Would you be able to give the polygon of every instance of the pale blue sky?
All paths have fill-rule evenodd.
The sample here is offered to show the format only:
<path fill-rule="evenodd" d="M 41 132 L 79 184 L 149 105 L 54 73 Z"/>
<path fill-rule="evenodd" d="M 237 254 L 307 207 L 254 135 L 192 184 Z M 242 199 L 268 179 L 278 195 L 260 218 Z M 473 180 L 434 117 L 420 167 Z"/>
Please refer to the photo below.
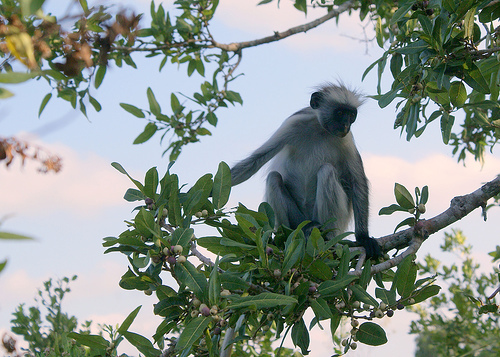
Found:
<path fill-rule="evenodd" d="M 0 330 L 7 328 L 16 304 L 23 302 L 30 304 L 37 288 L 48 278 L 79 275 L 65 305 L 68 312 L 76 315 L 81 321 L 92 319 L 98 322 L 118 323 L 140 303 L 144 308 L 131 329 L 150 336 L 158 319 L 151 318 L 153 299 L 147 299 L 140 293 L 121 290 L 118 286 L 119 277 L 126 271 L 126 258 L 118 254 L 103 255 L 102 238 L 120 234 L 126 227 L 123 220 L 132 218 L 133 205 L 121 199 L 130 185 L 125 177 L 110 167 L 111 162 L 118 161 L 138 180 L 152 165 L 164 172 L 169 158 L 160 156 L 167 145 L 160 146 L 157 136 L 143 145 L 133 146 L 132 141 L 143 129 L 145 122 L 133 117 L 119 107 L 120 101 L 147 108 L 146 88 L 151 87 L 165 112 L 169 109 L 170 92 L 198 90 L 201 78 L 196 74 L 187 79 L 184 67 L 179 72 L 176 66 L 166 66 L 162 72 L 157 71 L 160 58 L 145 60 L 139 55 L 133 55 L 139 69 L 110 68 L 100 89 L 92 94 L 104 105 L 100 114 L 89 109 L 89 121 L 63 101 L 51 100 L 41 118 L 37 119 L 38 107 L 49 87 L 42 81 L 7 87 L 17 96 L 0 102 L 0 135 L 5 136 L 15 135 L 33 140 L 63 157 L 63 172 L 58 175 L 37 175 L 33 162 L 20 169 L 18 162 L 8 169 L 0 166 L 0 195 L 4 204 L 0 208 L 0 216 L 14 214 L 3 224 L 2 229 L 36 237 L 37 242 L 1 243 L 0 260 L 8 256 L 9 264 L 0 276 Z M 337 27 L 334 22 L 278 43 L 245 50 L 239 70 L 245 74 L 235 81 L 233 89 L 241 93 L 245 104 L 220 110 L 218 127 L 212 130 L 214 135 L 185 148 L 173 170 L 188 187 L 206 172 L 215 172 L 221 160 L 233 164 L 247 155 L 267 138 L 287 116 L 307 105 L 310 93 L 319 83 L 340 79 L 367 94 L 374 94 L 376 86 L 376 72 L 372 73 L 361 83 L 362 72 L 383 53 L 374 43 L 364 44 L 351 38 L 364 38 L 358 18 L 342 16 Z M 364 160 L 372 191 L 372 235 L 390 234 L 401 217 L 377 217 L 379 208 L 393 203 L 392 189 L 396 181 L 409 187 L 429 185 L 428 218 L 445 209 L 453 196 L 470 192 L 499 173 L 500 161 L 498 154 L 488 157 L 484 168 L 472 162 L 465 168 L 450 156 L 451 150 L 442 144 L 437 121 L 420 139 L 407 143 L 393 128 L 395 113 L 394 106 L 381 109 L 370 99 L 362 108 L 352 130 Z M 284 30 L 305 21 L 304 17 L 283 0 L 279 11 L 274 4 L 255 8 L 256 1 L 222 0 L 212 32 L 219 42 L 244 41 L 268 35 L 277 30 Z M 477 211 L 454 226 L 464 229 L 486 269 L 490 267 L 486 253 L 494 249 L 499 234 L 494 222 L 500 218 L 498 210 L 490 212 L 490 219 L 485 224 Z M 352 356 L 386 356 L 396 349 L 411 354 L 413 337 L 407 336 L 409 316 L 398 313 L 395 318 L 379 321 L 388 331 L 389 344 L 376 348 L 360 347 Z M 258 175 L 234 189 L 229 206 L 241 202 L 255 209 L 263 195 L 263 174 Z M 323 356 L 330 352 L 328 332 L 312 331 L 312 356 Z M 427 252 L 437 253 L 443 235 L 439 232 L 423 245 L 420 256 Z M 127 1 L 141 11 L 149 11 L 149 1 Z M 63 1 L 48 0 L 45 9 L 49 12 Z M 164 7 L 171 8 L 171 2 L 165 2 Z M 309 14 L 308 22 L 317 16 Z"/>

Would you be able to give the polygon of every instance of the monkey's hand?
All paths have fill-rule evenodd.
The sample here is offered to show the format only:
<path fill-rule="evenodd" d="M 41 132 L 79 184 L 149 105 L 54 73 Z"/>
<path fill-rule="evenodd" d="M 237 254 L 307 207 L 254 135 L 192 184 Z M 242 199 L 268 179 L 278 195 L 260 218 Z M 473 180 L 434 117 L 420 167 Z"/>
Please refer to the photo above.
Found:
<path fill-rule="evenodd" d="M 364 248 L 366 252 L 367 258 L 377 258 L 381 256 L 382 256 L 382 254 L 381 249 L 377 241 L 373 238 L 368 236 L 367 232 L 366 234 L 356 234 L 356 241 Z"/>

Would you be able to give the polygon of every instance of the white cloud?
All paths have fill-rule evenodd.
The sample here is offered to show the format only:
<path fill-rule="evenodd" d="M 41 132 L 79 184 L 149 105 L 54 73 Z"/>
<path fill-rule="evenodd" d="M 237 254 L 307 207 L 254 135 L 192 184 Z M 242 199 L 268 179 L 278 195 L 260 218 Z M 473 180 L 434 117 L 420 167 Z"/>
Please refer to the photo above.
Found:
<path fill-rule="evenodd" d="M 367 154 L 364 158 L 365 167 L 371 186 L 373 207 L 379 208 L 394 203 L 393 187 L 395 182 L 402 184 L 413 193 L 415 187 L 429 186 L 429 195 L 428 210 L 429 214 L 436 213 L 448 207 L 450 201 L 453 197 L 466 194 L 480 188 L 482 184 L 495 178 L 500 172 L 500 159 L 494 156 L 487 155 L 484 166 L 469 159 L 465 167 L 457 163 L 455 158 L 439 154 L 425 157 L 416 162 L 409 162 L 397 157 L 379 156 Z"/>
<path fill-rule="evenodd" d="M 24 167 L 19 167 L 19 160 L 15 160 L 13 164 L 7 169 L 4 165 L 0 165 L 0 190 L 2 197 L 3 214 L 10 213 L 28 212 L 40 215 L 52 215 L 54 210 L 71 208 L 72 212 L 81 215 L 86 216 L 98 213 L 112 206 L 123 204 L 123 194 L 130 185 L 130 181 L 111 167 L 110 162 L 92 153 L 83 155 L 64 145 L 40 143 L 35 140 L 29 140 L 30 144 L 37 145 L 63 158 L 63 168 L 58 174 L 50 173 L 44 174 L 37 172 L 38 164 L 28 160 Z"/>

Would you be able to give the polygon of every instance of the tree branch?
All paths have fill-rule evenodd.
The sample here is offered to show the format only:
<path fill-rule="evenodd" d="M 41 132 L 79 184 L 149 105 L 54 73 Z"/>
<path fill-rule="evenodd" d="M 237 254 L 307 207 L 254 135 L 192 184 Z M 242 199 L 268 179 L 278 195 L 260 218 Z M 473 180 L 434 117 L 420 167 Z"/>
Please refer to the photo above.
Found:
<path fill-rule="evenodd" d="M 397 248 L 402 248 L 408 246 L 414 237 L 419 236 L 425 240 L 432 234 L 437 232 L 444 228 L 461 219 L 477 208 L 486 206 L 487 201 L 500 193 L 500 175 L 493 180 L 487 183 L 477 190 L 469 194 L 462 196 L 458 196 L 452 199 L 449 208 L 442 213 L 428 220 L 420 220 L 415 227 L 393 234 L 379 238 L 378 241 L 384 251 L 388 251 Z"/>
<path fill-rule="evenodd" d="M 274 35 L 269 36 L 255 40 L 235 43 L 225 44 L 220 43 L 214 40 L 212 40 L 213 47 L 219 48 L 226 51 L 233 52 L 237 52 L 245 48 L 253 47 L 264 44 L 275 42 L 296 34 L 299 33 L 306 32 L 316 27 L 333 18 L 337 17 L 344 12 L 355 8 L 355 2 L 350 0 L 335 8 L 337 9 L 332 10 L 325 15 L 317 19 L 305 24 L 294 27 L 282 32 L 275 32 Z"/>
<path fill-rule="evenodd" d="M 417 222 L 416 226 L 396 233 L 376 239 L 384 251 L 388 251 L 392 249 L 401 249 L 407 247 L 409 248 L 397 256 L 382 263 L 372 266 L 372 274 L 386 270 L 399 264 L 406 256 L 416 253 L 422 244 L 430 235 L 439 231 L 466 216 L 474 210 L 480 207 L 485 209 L 487 201 L 495 196 L 500 194 L 500 174 L 495 179 L 487 183 L 477 190 L 469 194 L 455 197 L 451 200 L 450 207 L 442 213 L 428 220 L 421 220 Z M 358 264 L 355 270 L 350 273 L 354 275 L 360 275 L 362 264 Z"/>

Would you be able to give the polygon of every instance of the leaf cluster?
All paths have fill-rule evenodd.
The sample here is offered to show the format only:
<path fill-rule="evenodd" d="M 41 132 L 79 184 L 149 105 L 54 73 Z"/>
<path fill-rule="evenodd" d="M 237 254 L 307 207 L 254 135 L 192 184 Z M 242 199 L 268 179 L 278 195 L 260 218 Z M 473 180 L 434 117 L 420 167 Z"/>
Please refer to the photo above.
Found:
<path fill-rule="evenodd" d="M 76 317 L 63 312 L 61 308 L 61 304 L 64 296 L 71 291 L 68 286 L 70 281 L 75 281 L 76 275 L 70 279 L 65 277 L 55 282 L 51 279 L 45 282 L 43 290 L 38 290 L 38 301 L 42 306 L 32 306 L 26 309 L 24 304 L 19 305 L 13 314 L 12 325 L 11 329 L 13 333 L 22 336 L 24 340 L 28 345 L 27 351 L 29 356 L 59 356 L 63 353 L 70 353 L 75 356 L 86 356 L 85 349 L 80 345 L 73 344 L 71 339 L 68 335 L 79 327 Z M 90 322 L 85 322 L 80 328 L 81 333 L 89 334 Z"/>
<path fill-rule="evenodd" d="M 472 247 L 465 244 L 465 237 L 460 230 L 456 230 L 445 234 L 445 243 L 441 246 L 441 250 L 461 257 L 461 262 L 445 265 L 429 255 L 420 264 L 424 271 L 436 274 L 448 285 L 447 289 L 412 310 L 418 314 L 418 320 L 412 322 L 410 332 L 417 335 L 417 349 L 416 356 L 435 355 L 461 355 L 472 354 L 480 356 L 491 356 L 500 353 L 497 335 L 500 321 L 495 296 L 489 296 L 499 283 L 499 273 L 497 269 L 489 273 L 484 271 L 472 257 Z"/>
<path fill-rule="evenodd" d="M 471 0 L 457 2 L 430 0 L 422 1 L 406 0 L 398 3 L 398 8 L 389 2 L 380 1 L 368 8 L 370 16 L 376 23 L 376 38 L 379 46 L 385 49 L 385 53 L 365 71 L 364 76 L 377 65 L 379 82 L 378 93 L 374 97 L 382 108 L 399 98 L 396 105 L 398 112 L 394 127 L 406 133 L 407 140 L 420 136 L 431 122 L 439 120 L 443 143 L 451 145 L 460 162 L 464 160 L 468 152 L 477 160 L 482 160 L 486 148 L 492 148 L 500 137 L 498 115 L 500 107 L 498 101 L 500 64 L 497 54 L 499 50 L 495 22 L 500 16 L 499 6 L 495 1 Z M 389 91 L 382 93 L 380 82 L 387 65 L 394 80 Z M 458 131 L 455 123 L 456 115 L 461 112 L 466 116 Z"/>
<path fill-rule="evenodd" d="M 233 213 L 223 210 L 230 194 L 231 180 L 229 168 L 225 163 L 221 163 L 215 176 L 208 174 L 203 176 L 187 191 L 182 190 L 177 175 L 170 173 L 170 167 L 161 180 L 155 167 L 146 173 L 143 183 L 132 178 L 121 165 L 114 163 L 114 167 L 131 179 L 135 186 L 124 195 L 129 202 L 141 201 L 134 219 L 128 222 L 129 228 L 117 237 L 106 237 L 103 244 L 107 252 L 119 252 L 127 256 L 129 266 L 119 285 L 126 290 L 139 290 L 148 295 L 155 294 L 157 302 L 154 306 L 154 313 L 164 318 L 153 337 L 155 342 L 161 349 L 165 348 L 165 337 L 170 341 L 170 348 L 181 356 L 219 356 L 225 338 L 229 338 L 228 344 L 241 344 L 273 333 L 273 339 L 283 339 L 288 333 L 304 355 L 308 354 L 310 345 L 309 329 L 328 320 L 334 341 L 341 342 L 336 333 L 343 317 L 369 320 L 355 327 L 350 338 L 369 345 L 380 345 L 387 341 L 385 332 L 374 320 L 387 315 L 392 316 L 395 310 L 420 302 L 438 293 L 440 287 L 434 286 L 432 278 L 416 280 L 417 267 L 409 255 L 395 271 L 389 270 L 371 276 L 371 261 L 366 262 L 360 277 L 350 274 L 358 262 L 359 250 L 350 248 L 350 243 L 344 239 L 351 233 L 336 236 L 332 232 L 313 229 L 307 240 L 302 230 L 307 221 L 294 230 L 282 227 L 275 230 L 275 215 L 268 203 L 262 203 L 257 211 L 253 211 L 240 204 Z M 194 227 L 200 224 L 214 228 L 217 234 L 198 237 L 194 235 Z M 215 255 L 215 262 L 200 254 L 199 245 Z M 314 318 L 308 325 L 303 316 L 307 309 L 313 310 Z M 373 295 L 366 291 L 373 278 L 378 287 Z M 347 346 L 337 348 L 338 353 L 346 352 L 352 345 L 353 340 Z M 175 280 L 175 284 L 166 282 L 165 273 Z M 393 282 L 390 289 L 385 288 L 386 281 Z M 172 335 L 179 337 L 172 343 Z"/>
<path fill-rule="evenodd" d="M 60 18 L 44 13 L 42 9 L 44 1 L 25 0 L 21 2 L 10 0 L 0 3 L 0 57 L 6 58 L 0 66 L 0 83 L 10 84 L 19 83 L 35 78 L 44 78 L 53 89 L 42 100 L 39 110 L 39 116 L 55 95 L 71 104 L 73 108 L 78 108 L 86 116 L 89 102 L 97 112 L 103 107 L 91 92 L 101 86 L 105 78 L 108 66 L 113 64 L 121 68 L 124 64 L 137 69 L 131 54 L 137 52 L 145 53 L 147 58 L 161 56 L 159 71 L 168 63 L 185 68 L 189 78 L 196 72 L 201 77 L 209 76 L 210 80 L 202 80 L 199 91 L 190 96 L 181 94 L 188 103 L 181 100 L 173 92 L 170 98 L 171 115 L 164 115 L 151 89 L 147 89 L 147 97 L 150 105 L 149 110 L 142 110 L 131 104 L 121 103 L 122 108 L 138 118 L 146 118 L 148 122 L 143 132 L 134 140 L 135 145 L 147 141 L 157 132 L 162 132 L 162 139 L 168 133 L 174 138 L 166 150 L 173 161 L 179 155 L 184 145 L 198 141 L 201 136 L 210 135 L 207 125 L 216 126 L 218 119 L 215 113 L 217 109 L 243 102 L 239 93 L 228 89 L 228 84 L 237 77 L 233 73 L 239 63 L 240 55 L 215 47 L 208 26 L 218 6 L 218 0 L 175 1 L 173 12 L 166 12 L 161 4 L 157 6 L 151 1 L 151 23 L 138 28 L 142 15 L 129 14 L 124 11 L 114 13 L 111 7 L 89 7 L 86 0 L 79 1 L 79 9 Z M 10 64 L 16 60 L 28 68 L 30 72 L 15 71 Z M 14 95 L 8 89 L 0 88 L 0 99 Z M 190 103 L 194 108 L 187 108 Z"/>
<path fill-rule="evenodd" d="M 415 189 L 415 199 L 411 194 L 407 188 L 399 183 L 395 183 L 394 192 L 395 198 L 397 203 L 383 208 L 379 211 L 379 215 L 390 215 L 397 211 L 410 213 L 413 216 L 404 220 L 397 225 L 394 231 L 395 232 L 400 228 L 407 225 L 413 228 L 420 218 L 422 214 L 424 214 L 426 210 L 425 204 L 427 203 L 429 195 L 428 186 L 424 186 L 421 190 L 417 187 Z"/>
<path fill-rule="evenodd" d="M 42 7 L 45 1 L 25 0 L 21 1 L 7 0 L 0 3 L 0 56 L 6 58 L 0 67 L 0 83 L 19 83 L 32 78 L 44 78 L 52 89 L 43 99 L 39 111 L 40 115 L 55 93 L 57 97 L 69 102 L 73 108 L 79 108 L 83 114 L 87 116 L 87 104 L 90 103 L 96 111 L 101 111 L 101 105 L 91 94 L 91 81 L 96 75 L 95 88 L 99 87 L 108 62 L 112 59 L 119 68 L 124 62 L 131 66 L 136 67 L 129 54 L 119 53 L 111 53 L 111 44 L 132 44 L 135 40 L 139 17 L 122 13 L 112 14 L 108 8 L 102 6 L 89 8 L 86 0 L 79 1 L 79 13 L 65 15 L 60 18 L 43 12 Z M 14 70 L 11 63 L 17 60 L 31 70 L 27 73 Z M 0 93 L 3 98 L 13 95 L 4 87 Z"/>

